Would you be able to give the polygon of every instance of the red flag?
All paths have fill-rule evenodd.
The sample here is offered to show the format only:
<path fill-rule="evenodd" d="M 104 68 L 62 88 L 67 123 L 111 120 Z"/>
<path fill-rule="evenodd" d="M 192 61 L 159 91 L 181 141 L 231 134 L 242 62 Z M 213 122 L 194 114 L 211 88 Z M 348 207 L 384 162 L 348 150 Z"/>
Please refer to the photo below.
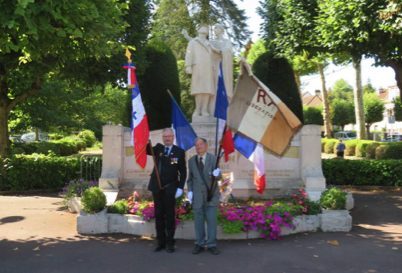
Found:
<path fill-rule="evenodd" d="M 222 138 L 222 147 L 224 150 L 225 161 L 226 163 L 229 159 L 229 155 L 233 152 L 235 151 L 233 138 L 231 132 L 227 127 Z"/>

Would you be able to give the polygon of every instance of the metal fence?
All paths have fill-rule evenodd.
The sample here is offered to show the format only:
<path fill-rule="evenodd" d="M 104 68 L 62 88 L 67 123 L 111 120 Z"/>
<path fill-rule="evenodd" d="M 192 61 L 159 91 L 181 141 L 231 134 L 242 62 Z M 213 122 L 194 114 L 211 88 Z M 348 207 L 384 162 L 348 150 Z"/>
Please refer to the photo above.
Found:
<path fill-rule="evenodd" d="M 102 167 L 102 155 L 85 154 L 80 157 L 80 178 L 81 178 L 87 181 L 98 181 L 101 175 Z"/>

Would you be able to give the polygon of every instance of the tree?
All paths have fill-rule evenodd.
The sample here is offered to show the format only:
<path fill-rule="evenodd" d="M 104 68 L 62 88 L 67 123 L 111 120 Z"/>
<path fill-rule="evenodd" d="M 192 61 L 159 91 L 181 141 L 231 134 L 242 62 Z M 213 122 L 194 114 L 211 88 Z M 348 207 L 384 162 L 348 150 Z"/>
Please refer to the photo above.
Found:
<path fill-rule="evenodd" d="M 321 80 L 322 86 L 323 114 L 325 133 L 328 136 L 332 134 L 330 120 L 328 95 L 325 78 L 324 69 L 327 63 L 326 59 L 328 59 L 327 50 L 319 41 L 315 32 L 315 19 L 317 15 L 317 2 L 309 0 L 267 0 L 262 2 L 259 12 L 264 21 L 263 25 L 264 37 L 267 43 L 268 50 L 280 56 L 287 58 L 292 65 L 296 82 L 300 89 L 300 76 L 309 74 L 315 72 L 319 72 Z"/>
<path fill-rule="evenodd" d="M 64 66 L 70 62 L 77 62 L 90 56 L 96 58 L 109 55 L 118 48 L 117 40 L 125 26 L 121 18 L 124 5 L 112 0 L 53 1 L 45 0 L 40 4 L 28 1 L 4 1 L 0 3 L 0 8 L 2 12 L 2 19 L 0 25 L 0 156 L 5 156 L 9 150 L 8 131 L 8 119 L 10 112 L 19 104 L 39 92 L 46 81 L 56 77 L 63 72 Z"/>
<path fill-rule="evenodd" d="M 169 89 L 179 104 L 180 102 L 180 85 L 176 59 L 173 53 L 168 46 L 161 41 L 157 40 L 151 40 L 146 48 L 146 57 L 149 63 L 144 73 L 143 77 L 139 79 L 139 83 L 141 94 L 149 121 L 150 129 L 159 129 L 171 126 L 171 100 L 166 90 Z"/>
<path fill-rule="evenodd" d="M 184 60 L 180 60 L 177 62 L 178 68 L 181 94 L 180 92 L 181 106 L 183 112 L 189 121 L 190 120 L 191 120 L 195 107 L 195 101 L 194 97 L 190 93 L 191 80 L 188 76 L 185 71 L 185 62 Z"/>
<path fill-rule="evenodd" d="M 193 22 L 198 25 L 203 24 L 212 25 L 216 23 L 222 24 L 227 30 L 228 34 L 237 45 L 241 47 L 247 39 L 251 32 L 247 28 L 246 18 L 244 10 L 239 9 L 235 1 L 231 0 L 188 0 L 189 8 Z"/>
<path fill-rule="evenodd" d="M 274 93 L 288 106 L 299 119 L 302 123 L 304 121 L 303 116 L 303 112 L 301 98 L 294 78 L 294 74 L 292 68 L 286 59 L 274 57 L 271 53 L 267 52 L 259 56 L 252 67 L 253 73 Z"/>
<path fill-rule="evenodd" d="M 398 97 L 394 99 L 394 102 L 393 100 L 395 107 L 394 105 L 395 120 L 398 121 L 402 121 L 402 104 L 401 99 L 402 98 Z"/>
<path fill-rule="evenodd" d="M 334 99 L 331 103 L 331 116 L 332 124 L 336 125 L 341 127 L 342 130 L 344 130 L 344 126 L 351 123 L 355 123 L 354 108 L 353 102 L 351 101 L 344 100 L 338 99 Z"/>
<path fill-rule="evenodd" d="M 196 35 L 196 31 L 194 23 L 189 13 L 187 5 L 185 0 L 179 0 L 173 1 L 165 0 L 161 0 L 156 11 L 152 28 L 152 35 L 156 38 L 163 41 L 168 45 L 175 55 L 177 59 L 184 59 L 186 49 L 188 42 L 181 32 L 184 29 L 188 31 L 189 35 L 193 37 Z"/>
<path fill-rule="evenodd" d="M 363 92 L 364 94 L 371 93 L 375 93 L 376 90 L 375 89 L 372 85 L 371 83 L 367 83 L 367 84 L 363 86 Z"/>
<path fill-rule="evenodd" d="M 309 124 L 322 125 L 324 124 L 323 120 L 322 109 L 315 107 L 303 107 L 304 124 Z"/>
<path fill-rule="evenodd" d="M 329 97 L 330 101 L 332 101 L 336 99 L 351 101 L 353 100 L 353 87 L 347 82 L 343 79 L 338 79 L 334 84 L 330 93 L 329 92 Z"/>
<path fill-rule="evenodd" d="M 402 42 L 402 18 L 401 14 L 402 10 L 402 2 L 399 0 L 377 0 L 378 4 L 378 9 L 374 16 L 369 17 L 372 21 L 371 29 L 373 29 L 373 35 L 369 38 L 370 46 L 368 55 L 374 57 L 376 61 L 376 65 L 383 65 L 391 67 L 395 73 L 395 79 L 400 92 L 400 97 L 402 97 L 402 50 L 401 46 Z"/>
<path fill-rule="evenodd" d="M 246 59 L 249 64 L 252 65 L 258 57 L 266 52 L 267 52 L 267 48 L 266 48 L 264 40 L 260 39 L 259 39 L 254 43 L 252 44 L 250 49 L 247 54 Z"/>
<path fill-rule="evenodd" d="M 373 123 L 378 122 L 383 120 L 384 116 L 385 107 L 383 101 L 381 101 L 375 93 L 368 93 L 364 94 L 364 104 L 365 116 L 366 124 L 367 136 L 370 136 L 370 127 Z"/>

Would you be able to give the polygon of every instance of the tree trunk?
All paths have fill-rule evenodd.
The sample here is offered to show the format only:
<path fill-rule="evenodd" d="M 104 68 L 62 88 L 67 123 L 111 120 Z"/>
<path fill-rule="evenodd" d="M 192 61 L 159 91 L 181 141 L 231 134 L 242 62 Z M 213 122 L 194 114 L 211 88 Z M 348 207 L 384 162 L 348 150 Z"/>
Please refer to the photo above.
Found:
<path fill-rule="evenodd" d="M 325 135 L 327 138 L 332 137 L 332 133 L 330 116 L 329 103 L 328 94 L 326 86 L 326 81 L 324 71 L 324 67 L 322 64 L 318 64 L 318 70 L 319 70 L 322 87 L 322 91 L 323 109 L 323 117 L 324 125 Z"/>
<path fill-rule="evenodd" d="M 393 69 L 395 73 L 395 77 L 396 83 L 398 87 L 400 93 L 400 97 L 402 100 L 402 59 L 400 60 L 391 60 L 385 63 L 385 64 L 389 66 Z"/>
<path fill-rule="evenodd" d="M 8 154 L 9 150 L 9 143 L 8 124 L 8 116 L 7 105 L 4 101 L 0 101 L 0 157 L 4 157 Z"/>
<path fill-rule="evenodd" d="M 359 59 L 353 58 L 353 66 L 355 70 L 356 74 L 356 78 L 354 92 L 355 115 L 356 119 L 357 133 L 357 138 L 360 139 L 364 139 L 366 138 L 365 133 L 365 120 L 363 102 L 363 92 L 361 76 L 361 59 Z"/>
<path fill-rule="evenodd" d="M 370 140 L 370 128 L 371 124 L 366 124 L 366 130 L 367 136 L 366 134 L 368 140 L 369 138 Z"/>

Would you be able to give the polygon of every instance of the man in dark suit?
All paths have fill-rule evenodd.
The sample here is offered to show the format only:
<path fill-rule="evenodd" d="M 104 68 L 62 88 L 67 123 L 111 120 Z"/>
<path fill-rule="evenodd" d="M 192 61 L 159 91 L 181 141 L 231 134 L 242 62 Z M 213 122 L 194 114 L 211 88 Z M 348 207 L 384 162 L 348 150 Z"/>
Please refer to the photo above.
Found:
<path fill-rule="evenodd" d="M 207 152 L 208 148 L 208 145 L 206 140 L 202 138 L 197 138 L 195 144 L 197 154 L 189 159 L 189 177 L 187 182 L 188 190 L 188 194 L 187 196 L 193 206 L 193 207 L 196 241 L 192 254 L 198 254 L 203 251 L 206 246 L 209 252 L 217 256 L 220 252 L 217 247 L 216 232 L 217 234 L 217 209 L 220 197 L 219 188 L 215 182 L 222 177 L 219 167 L 215 169 L 216 159 L 214 155 Z M 208 201 L 208 193 L 209 191 L 212 198 Z M 205 231 L 205 221 L 207 224 L 207 234 Z M 215 180 L 214 186 L 211 181 Z"/>
<path fill-rule="evenodd" d="M 153 154 L 149 144 L 147 148 L 147 154 L 155 156 L 156 165 L 152 173 L 148 188 L 152 192 L 154 201 L 156 230 L 158 244 L 154 251 L 158 252 L 166 248 L 167 252 L 172 253 L 175 249 L 174 241 L 175 225 L 175 214 L 176 198 L 179 198 L 183 193 L 183 189 L 186 179 L 186 174 L 185 151 L 179 147 L 173 144 L 174 138 L 174 131 L 170 128 L 165 128 L 162 133 L 163 145 L 159 143 L 153 147 Z"/>

